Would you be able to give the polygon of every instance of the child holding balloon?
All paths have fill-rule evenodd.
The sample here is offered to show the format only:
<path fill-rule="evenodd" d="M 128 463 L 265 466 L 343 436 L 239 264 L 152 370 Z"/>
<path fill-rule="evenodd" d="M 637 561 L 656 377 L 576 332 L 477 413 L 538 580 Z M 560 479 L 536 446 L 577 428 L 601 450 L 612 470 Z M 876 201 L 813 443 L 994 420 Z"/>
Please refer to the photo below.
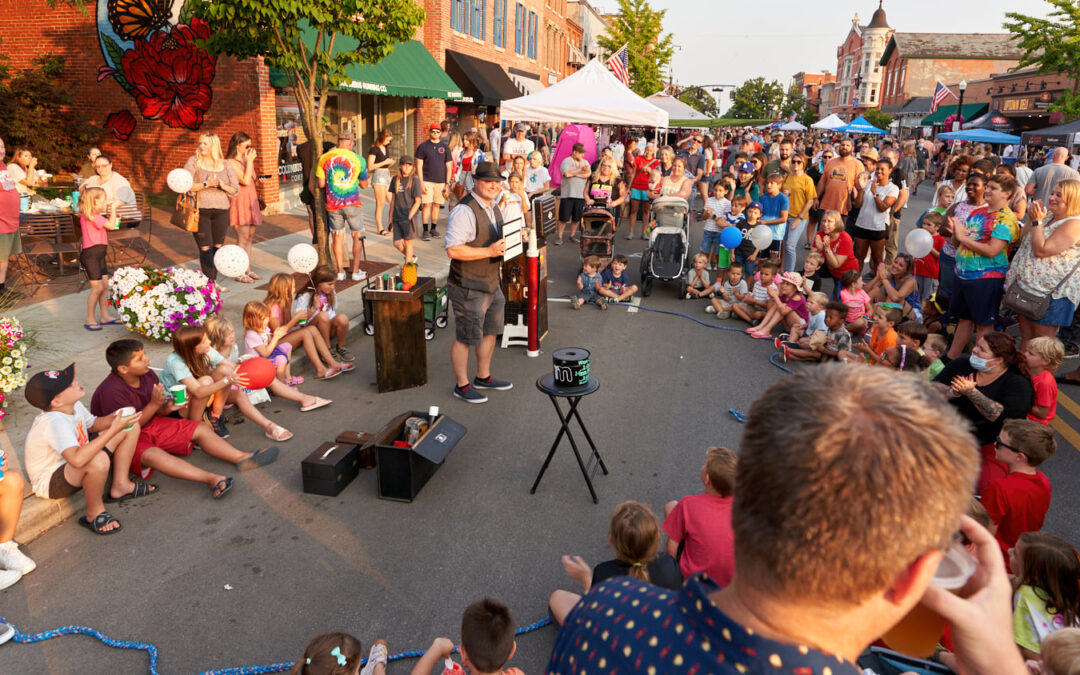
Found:
<path fill-rule="evenodd" d="M 239 359 L 239 352 L 237 344 L 235 331 L 229 320 L 220 315 L 214 315 L 207 319 L 205 326 L 206 332 L 212 347 L 224 356 L 230 361 L 236 363 Z M 295 387 L 287 385 L 276 377 L 265 387 L 276 396 L 299 403 L 301 412 L 307 412 L 329 405 L 332 400 L 302 393 Z M 268 428 L 267 436 L 276 440 L 286 440 L 293 436 L 287 430 L 288 438 L 275 438 Z"/>
<path fill-rule="evenodd" d="M 263 302 L 251 301 L 246 304 L 243 310 L 242 320 L 245 328 L 244 344 L 245 348 L 245 356 L 258 356 L 270 360 L 275 366 L 276 377 L 282 380 L 286 385 L 293 386 L 303 383 L 303 378 L 291 376 L 290 361 L 292 345 L 281 341 L 287 332 L 285 328 L 280 326 L 272 331 L 269 327 L 269 309 Z"/>
<path fill-rule="evenodd" d="M 725 198 L 728 189 L 726 183 L 719 180 L 713 187 L 713 195 L 705 203 L 703 215 L 705 219 L 700 251 L 708 257 L 707 269 L 712 270 L 718 269 L 720 249 L 724 246 L 722 242 L 721 234 L 726 222 L 724 218 L 731 210 L 731 202 Z M 727 248 L 735 248 L 734 245 Z"/>

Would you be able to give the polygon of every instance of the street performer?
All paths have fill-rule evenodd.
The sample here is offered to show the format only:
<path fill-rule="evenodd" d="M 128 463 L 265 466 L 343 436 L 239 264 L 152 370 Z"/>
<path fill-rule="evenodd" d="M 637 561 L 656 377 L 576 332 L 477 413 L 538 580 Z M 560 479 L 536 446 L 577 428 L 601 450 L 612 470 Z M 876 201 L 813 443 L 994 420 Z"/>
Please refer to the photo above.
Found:
<path fill-rule="evenodd" d="M 503 178 L 494 162 L 479 162 L 475 169 L 473 190 L 461 200 L 449 215 L 445 240 L 446 253 L 451 260 L 446 294 L 452 304 L 455 324 L 455 338 L 451 348 L 451 360 L 456 382 L 454 396 L 470 403 L 484 403 L 488 399 L 479 389 L 509 390 L 513 386 L 511 382 L 494 379 L 491 375 L 490 367 L 497 336 L 502 331 L 504 320 L 504 299 L 500 282 L 505 242 L 502 235 L 503 217 L 496 203 Z M 477 362 L 476 377 L 470 382 L 467 376 L 470 347 L 475 349 Z"/>

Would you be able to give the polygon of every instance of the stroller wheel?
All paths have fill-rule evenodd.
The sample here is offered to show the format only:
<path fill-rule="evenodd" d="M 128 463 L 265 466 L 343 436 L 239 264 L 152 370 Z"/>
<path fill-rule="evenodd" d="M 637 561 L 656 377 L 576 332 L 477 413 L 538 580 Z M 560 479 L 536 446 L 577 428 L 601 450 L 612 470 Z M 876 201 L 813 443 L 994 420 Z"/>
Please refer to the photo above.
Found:
<path fill-rule="evenodd" d="M 650 275 L 642 278 L 642 293 L 643 297 L 649 297 L 651 294 L 653 286 L 653 279 Z"/>
<path fill-rule="evenodd" d="M 687 291 L 687 285 L 685 280 L 681 280 L 679 286 L 679 292 L 678 299 L 684 299 L 686 295 Z"/>

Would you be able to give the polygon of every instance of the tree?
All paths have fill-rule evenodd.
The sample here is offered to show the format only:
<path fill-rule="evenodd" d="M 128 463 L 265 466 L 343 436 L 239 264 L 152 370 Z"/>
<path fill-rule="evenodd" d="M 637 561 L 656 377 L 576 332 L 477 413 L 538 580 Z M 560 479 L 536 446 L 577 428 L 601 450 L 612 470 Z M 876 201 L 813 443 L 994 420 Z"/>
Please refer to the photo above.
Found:
<path fill-rule="evenodd" d="M 211 36 L 205 45 L 210 52 L 240 58 L 262 57 L 266 64 L 288 73 L 291 83 L 287 89 L 295 96 L 300 112 L 302 126 L 316 158 L 323 145 L 324 109 L 330 91 L 347 80 L 346 70 L 349 65 L 376 63 L 391 53 L 396 45 L 412 38 L 414 31 L 425 19 L 425 11 L 413 0 L 245 0 L 241 2 L 187 2 L 184 7 L 193 17 L 205 20 L 211 25 Z M 316 235 L 321 263 L 327 260 L 327 242 L 321 209 L 315 209 Z M 314 41 L 305 42 L 300 23 L 305 23 L 314 35 Z M 312 170 L 309 187 L 314 194 L 318 194 L 317 178 Z"/>
<path fill-rule="evenodd" d="M 812 102 L 805 98 L 798 88 L 791 86 L 786 94 L 781 110 L 781 118 L 787 120 L 794 114 L 797 120 L 805 125 L 809 125 L 817 120 L 817 107 Z"/>
<path fill-rule="evenodd" d="M 1067 91 L 1063 91 L 1057 100 L 1047 108 L 1052 112 L 1061 112 L 1063 120 L 1067 121 L 1080 118 L 1080 93 Z"/>
<path fill-rule="evenodd" d="M 881 129 L 885 130 L 889 128 L 893 121 L 893 117 L 875 108 L 869 108 L 863 114 L 864 118 L 872 125 Z"/>
<path fill-rule="evenodd" d="M 1038 74 L 1060 73 L 1072 77 L 1074 81 L 1074 93 L 1080 91 L 1080 6 L 1072 0 L 1045 0 L 1055 8 L 1049 12 L 1049 18 L 1043 19 L 1009 11 L 1003 26 L 1017 37 L 1017 45 L 1025 52 L 1014 70 L 1036 65 Z"/>
<path fill-rule="evenodd" d="M 610 55 L 615 54 L 624 44 L 628 46 L 629 78 L 631 89 L 640 96 L 649 96 L 663 89 L 663 76 L 672 56 L 672 34 L 662 34 L 662 20 L 667 10 L 653 10 L 648 0 L 618 0 L 619 13 L 609 20 L 607 30 L 598 37 L 598 44 Z"/>
<path fill-rule="evenodd" d="M 757 77 L 746 81 L 735 90 L 732 95 L 733 104 L 726 113 L 724 117 L 750 119 L 758 118 L 765 119 L 774 119 L 781 110 L 783 102 L 784 90 L 781 84 L 775 80 L 767 82 L 763 77 Z"/>
<path fill-rule="evenodd" d="M 698 111 L 710 117 L 714 118 L 719 116 L 719 108 L 716 100 L 706 88 L 695 87 L 683 91 L 678 97 L 679 100 L 689 105 Z"/>

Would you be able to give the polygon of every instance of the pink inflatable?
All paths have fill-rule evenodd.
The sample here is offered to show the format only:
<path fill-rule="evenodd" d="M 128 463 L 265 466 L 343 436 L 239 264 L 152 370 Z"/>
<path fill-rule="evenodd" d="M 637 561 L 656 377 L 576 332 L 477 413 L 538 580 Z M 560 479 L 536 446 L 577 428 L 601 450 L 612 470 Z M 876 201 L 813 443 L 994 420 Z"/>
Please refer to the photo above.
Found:
<path fill-rule="evenodd" d="M 585 146 L 585 158 L 590 164 L 598 159 L 598 153 L 595 134 L 590 126 L 582 124 L 570 124 L 563 129 L 557 141 L 548 171 L 551 177 L 551 187 L 557 187 L 561 185 L 561 173 L 560 168 L 562 161 L 571 155 L 573 144 L 580 142 Z"/>

